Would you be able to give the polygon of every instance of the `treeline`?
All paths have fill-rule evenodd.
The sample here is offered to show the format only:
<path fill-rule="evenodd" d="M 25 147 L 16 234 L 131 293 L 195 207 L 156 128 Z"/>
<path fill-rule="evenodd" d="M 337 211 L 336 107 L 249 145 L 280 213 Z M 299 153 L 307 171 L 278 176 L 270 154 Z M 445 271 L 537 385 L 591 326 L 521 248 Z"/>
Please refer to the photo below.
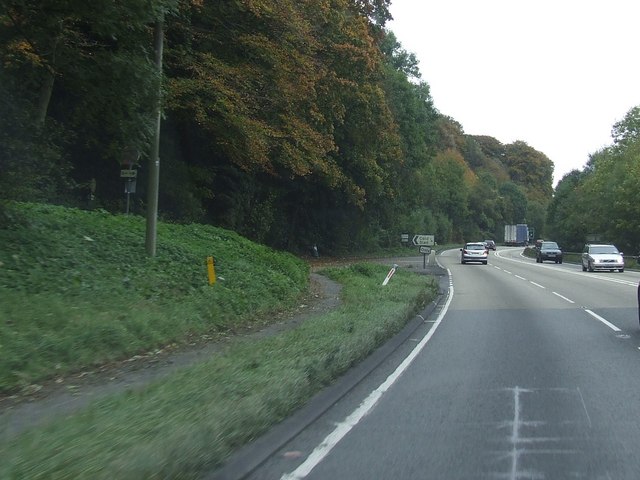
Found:
<path fill-rule="evenodd" d="M 505 146 L 492 137 L 466 135 L 461 124 L 437 110 L 414 55 L 405 51 L 385 25 L 389 18 L 389 0 L 129 0 L 125 2 L 73 0 L 0 0 L 0 196 L 4 199 L 51 202 L 122 213 L 125 201 L 121 165 L 133 162 L 139 174 L 131 205 L 133 213 L 144 214 L 150 146 L 154 132 L 154 107 L 161 87 L 163 116 L 160 152 L 160 217 L 169 221 L 210 223 L 232 229 L 252 239 L 284 250 L 303 251 L 315 243 L 323 252 L 332 253 L 397 245 L 402 233 L 433 233 L 439 243 L 502 237 L 503 224 L 525 222 L 543 233 L 552 190 L 553 162 L 521 140 Z M 154 65 L 154 26 L 161 17 L 164 21 L 163 73 L 160 77 Z"/>
<path fill-rule="evenodd" d="M 566 250 L 581 251 L 584 243 L 589 241 L 612 242 L 626 255 L 633 256 L 640 255 L 640 105 L 629 110 L 623 120 L 614 124 L 612 131 L 613 144 L 591 155 L 585 167 L 581 170 L 575 170 L 565 175 L 557 185 L 554 198 L 549 207 L 548 226 L 550 232 Z"/>

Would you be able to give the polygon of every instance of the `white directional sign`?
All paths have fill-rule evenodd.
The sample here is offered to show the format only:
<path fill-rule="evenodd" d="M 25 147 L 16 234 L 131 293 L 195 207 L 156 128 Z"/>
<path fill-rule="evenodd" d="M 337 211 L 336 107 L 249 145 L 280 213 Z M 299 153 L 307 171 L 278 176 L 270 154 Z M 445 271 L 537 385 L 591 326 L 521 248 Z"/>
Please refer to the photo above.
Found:
<path fill-rule="evenodd" d="M 413 244 L 415 245 L 419 245 L 432 246 L 435 244 L 434 239 L 434 235 L 415 235 L 413 238 Z"/>

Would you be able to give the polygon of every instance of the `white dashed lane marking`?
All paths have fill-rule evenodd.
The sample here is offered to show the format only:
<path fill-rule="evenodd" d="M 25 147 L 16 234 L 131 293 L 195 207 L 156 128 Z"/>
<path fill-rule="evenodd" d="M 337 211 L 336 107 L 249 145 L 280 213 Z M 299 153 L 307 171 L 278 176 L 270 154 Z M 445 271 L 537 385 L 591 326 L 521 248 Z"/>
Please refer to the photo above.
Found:
<path fill-rule="evenodd" d="M 596 319 L 604 324 L 616 332 L 620 332 L 622 330 L 621 329 L 609 322 L 607 320 L 588 309 L 584 309 L 585 311 Z"/>
<path fill-rule="evenodd" d="M 554 291 L 555 292 L 551 292 L 555 295 L 570 303 L 574 304 L 576 303 L 572 300 Z"/>
<path fill-rule="evenodd" d="M 611 329 L 616 332 L 620 332 L 622 330 L 616 326 L 602 317 L 598 315 L 592 311 L 583 307 L 579 307 L 584 311 Z M 553 294 L 571 304 L 575 304 L 575 301 L 572 300 L 557 292 L 553 291 Z M 510 275 L 513 275 L 517 278 L 523 280 L 528 280 L 526 278 L 516 274 L 512 274 L 512 272 L 495 267 L 501 270 Z M 533 281 L 528 282 L 537 287 L 542 289 L 546 289 L 546 287 Z"/>

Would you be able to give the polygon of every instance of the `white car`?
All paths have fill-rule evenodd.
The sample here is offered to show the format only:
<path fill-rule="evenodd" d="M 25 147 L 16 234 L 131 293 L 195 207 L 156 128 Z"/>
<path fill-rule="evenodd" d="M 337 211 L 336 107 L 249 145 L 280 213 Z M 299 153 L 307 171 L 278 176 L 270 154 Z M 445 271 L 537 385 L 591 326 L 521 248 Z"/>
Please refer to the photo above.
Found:
<path fill-rule="evenodd" d="M 486 265 L 488 260 L 488 250 L 483 242 L 471 242 L 465 244 L 463 248 L 460 249 L 461 253 L 461 263 L 464 264 L 468 262 L 478 262 L 482 263 Z"/>
<path fill-rule="evenodd" d="M 587 271 L 592 272 L 598 270 L 607 270 L 612 271 L 617 270 L 623 273 L 625 265 L 622 252 L 619 252 L 615 246 L 611 244 L 586 244 L 583 250 L 581 262 L 582 264 L 582 271 Z"/>

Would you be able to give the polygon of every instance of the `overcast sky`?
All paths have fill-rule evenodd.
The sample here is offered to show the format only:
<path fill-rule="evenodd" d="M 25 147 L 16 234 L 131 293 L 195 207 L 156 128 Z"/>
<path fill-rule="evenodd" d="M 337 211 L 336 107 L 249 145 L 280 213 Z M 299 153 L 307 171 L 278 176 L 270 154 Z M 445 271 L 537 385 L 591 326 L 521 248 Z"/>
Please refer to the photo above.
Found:
<path fill-rule="evenodd" d="M 506 144 L 520 139 L 543 153 L 555 164 L 554 185 L 569 171 L 583 168 L 591 154 L 612 143 L 611 130 L 614 123 L 622 119 L 631 108 L 640 104 L 640 0 L 392 0 L 391 10 L 394 20 L 386 26 L 395 33 L 405 50 L 416 54 L 423 81 L 429 84 L 435 108 L 461 123 L 466 134 L 491 136 Z"/>

